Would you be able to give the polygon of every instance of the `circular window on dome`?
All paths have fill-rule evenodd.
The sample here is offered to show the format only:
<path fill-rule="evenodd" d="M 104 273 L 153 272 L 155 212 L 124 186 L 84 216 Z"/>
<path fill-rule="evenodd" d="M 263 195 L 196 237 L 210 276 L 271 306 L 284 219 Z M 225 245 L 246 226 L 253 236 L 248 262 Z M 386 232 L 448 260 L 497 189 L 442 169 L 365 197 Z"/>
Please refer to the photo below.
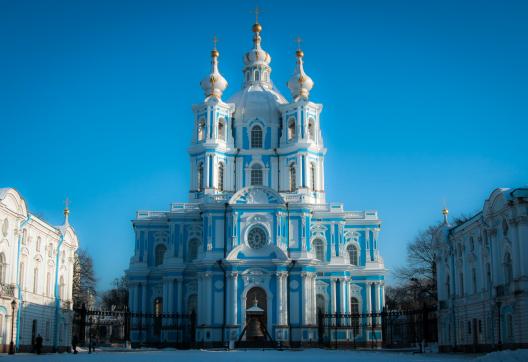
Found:
<path fill-rule="evenodd" d="M 253 226 L 250 230 L 248 234 L 248 244 L 251 248 L 255 249 L 259 249 L 266 245 L 268 241 L 267 239 L 267 235 L 265 231 L 262 227 L 258 226 Z"/>

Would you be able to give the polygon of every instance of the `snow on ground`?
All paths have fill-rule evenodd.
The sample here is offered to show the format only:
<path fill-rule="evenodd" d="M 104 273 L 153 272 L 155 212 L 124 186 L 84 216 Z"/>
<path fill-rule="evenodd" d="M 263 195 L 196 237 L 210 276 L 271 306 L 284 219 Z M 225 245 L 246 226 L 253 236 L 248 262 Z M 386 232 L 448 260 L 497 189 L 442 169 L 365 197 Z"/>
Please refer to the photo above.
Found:
<path fill-rule="evenodd" d="M 197 362 L 295 362 L 299 361 L 308 362 L 400 362 L 408 361 L 413 362 L 463 362 L 474 361 L 475 356 L 459 354 L 455 355 L 441 354 L 420 354 L 386 351 L 363 351 L 341 350 L 305 349 L 307 350 L 286 350 L 282 351 L 272 350 L 237 350 L 233 351 L 193 350 L 168 350 L 117 352 L 98 352 L 91 354 L 86 353 L 72 354 L 46 354 L 37 356 L 33 354 L 19 354 L 11 356 L 0 357 L 0 361 L 7 361 L 34 362 L 38 361 L 47 362 L 86 362 L 90 361 L 105 362 L 162 362 L 166 361 Z"/>
<path fill-rule="evenodd" d="M 476 361 L 481 362 L 524 362 L 528 360 L 528 349 L 521 349 L 513 351 L 509 350 L 497 352 L 490 353 L 477 359 Z"/>

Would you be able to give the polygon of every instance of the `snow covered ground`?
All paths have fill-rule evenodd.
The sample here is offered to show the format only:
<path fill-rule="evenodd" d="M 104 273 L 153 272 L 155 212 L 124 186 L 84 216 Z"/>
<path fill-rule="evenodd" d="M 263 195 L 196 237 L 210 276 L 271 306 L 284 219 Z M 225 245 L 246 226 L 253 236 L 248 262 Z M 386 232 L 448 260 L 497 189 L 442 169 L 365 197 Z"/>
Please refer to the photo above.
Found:
<path fill-rule="evenodd" d="M 515 362 L 528 360 L 528 350 L 498 352 L 484 356 L 457 354 L 417 354 L 398 352 L 376 351 L 343 351 L 315 349 L 307 349 L 302 351 L 251 350 L 247 351 L 241 350 L 230 351 L 180 350 L 113 352 L 99 352 L 92 354 L 84 353 L 74 354 L 48 354 L 37 356 L 33 354 L 20 354 L 13 356 L 3 355 L 0 359 L 4 361 L 36 362 L 34 361 L 51 362 L 75 361 L 84 362 L 90 361 L 105 362 L 162 362 L 167 361 L 200 362 L 290 362 L 298 361 L 307 362 L 401 362 L 405 361 L 416 362 L 467 362 L 471 361 L 480 362 Z"/>

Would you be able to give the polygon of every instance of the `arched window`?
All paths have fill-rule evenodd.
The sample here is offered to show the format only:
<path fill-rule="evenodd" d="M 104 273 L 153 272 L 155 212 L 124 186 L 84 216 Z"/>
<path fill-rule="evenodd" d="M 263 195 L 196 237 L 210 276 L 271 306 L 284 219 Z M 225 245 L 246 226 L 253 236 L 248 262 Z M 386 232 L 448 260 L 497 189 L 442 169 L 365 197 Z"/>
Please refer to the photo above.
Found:
<path fill-rule="evenodd" d="M 255 79 L 255 81 L 259 81 L 260 79 L 260 72 L 257 70 L 256 69 L 254 73 Z"/>
<path fill-rule="evenodd" d="M 39 273 L 38 266 L 34 268 L 33 281 L 33 293 L 36 294 L 38 293 L 38 281 Z"/>
<path fill-rule="evenodd" d="M 205 122 L 203 119 L 198 122 L 198 126 L 197 135 L 198 141 L 203 141 L 205 137 Z"/>
<path fill-rule="evenodd" d="M 48 245 L 48 257 L 52 258 L 53 256 L 53 245 L 54 244 L 50 243 Z"/>
<path fill-rule="evenodd" d="M 268 81 L 268 74 L 265 70 L 263 73 L 263 78 L 262 76 L 263 81 Z"/>
<path fill-rule="evenodd" d="M 446 285 L 447 297 L 450 298 L 451 294 L 450 283 L 450 279 L 449 275 L 447 275 L 446 280 Z"/>
<path fill-rule="evenodd" d="M 164 256 L 166 252 L 167 249 L 165 245 L 164 244 L 160 244 L 156 246 L 155 253 L 155 266 L 159 266 L 159 265 L 163 264 L 164 260 Z"/>
<path fill-rule="evenodd" d="M 8 233 L 9 223 L 8 219 L 6 217 L 3 221 L 2 226 L 2 233 L 4 237 L 6 237 Z"/>
<path fill-rule="evenodd" d="M 356 266 L 359 264 L 358 261 L 358 251 L 356 246 L 354 245 L 349 245 L 347 246 L 347 250 L 349 257 L 349 263 L 352 265 Z"/>
<path fill-rule="evenodd" d="M 25 245 L 27 241 L 27 230 L 25 229 L 23 229 L 22 234 L 22 239 L 21 241 L 23 245 Z"/>
<path fill-rule="evenodd" d="M 315 164 L 312 162 L 310 165 L 310 173 L 311 189 L 314 191 L 316 191 L 316 171 Z"/>
<path fill-rule="evenodd" d="M 470 248 L 471 252 L 474 252 L 475 248 L 475 244 L 474 239 L 473 237 L 470 237 Z"/>
<path fill-rule="evenodd" d="M 259 186 L 263 185 L 263 172 L 262 167 L 258 164 L 254 164 L 251 169 L 250 181 L 252 186 Z"/>
<path fill-rule="evenodd" d="M 293 140 L 295 137 L 296 130 L 295 121 L 292 117 L 288 122 L 288 140 Z"/>
<path fill-rule="evenodd" d="M 204 171 L 202 162 L 201 161 L 198 165 L 197 172 L 197 189 L 198 191 L 202 191 L 203 189 L 203 173 Z"/>
<path fill-rule="evenodd" d="M 41 244 L 41 237 L 39 237 L 41 236 L 37 237 L 36 242 L 36 246 L 35 248 L 37 252 L 40 252 Z"/>
<path fill-rule="evenodd" d="M 191 239 L 189 242 L 189 246 L 188 257 L 189 261 L 192 261 L 196 259 L 198 255 L 199 244 L 200 244 L 198 240 L 196 239 Z"/>
<path fill-rule="evenodd" d="M 310 118 L 308 124 L 308 136 L 311 141 L 315 140 L 315 131 L 314 126 L 315 128 L 314 121 L 312 118 Z"/>
<path fill-rule="evenodd" d="M 0 254 L 0 283 L 5 283 L 6 278 L 7 266 L 5 254 L 3 252 L 1 253 Z"/>
<path fill-rule="evenodd" d="M 224 165 L 221 161 L 218 165 L 218 176 L 217 174 L 218 179 L 217 184 L 218 182 L 218 190 L 222 192 L 224 191 Z"/>
<path fill-rule="evenodd" d="M 296 171 L 295 164 L 293 163 L 291 163 L 289 169 L 290 187 L 290 191 L 292 192 L 296 190 Z"/>
<path fill-rule="evenodd" d="M 512 263 L 512 259 L 510 253 L 506 253 L 505 257 L 504 258 L 504 272 L 505 284 L 508 285 L 513 281 Z"/>
<path fill-rule="evenodd" d="M 63 300 L 65 299 L 65 285 L 64 278 L 61 274 L 59 281 L 59 298 Z"/>
<path fill-rule="evenodd" d="M 223 118 L 220 118 L 218 122 L 218 139 L 224 141 L 225 141 L 226 138 L 225 133 L 225 123 Z"/>
<path fill-rule="evenodd" d="M 259 125 L 255 125 L 251 130 L 251 147 L 254 148 L 262 148 L 263 144 L 263 134 L 262 129 Z"/>
<path fill-rule="evenodd" d="M 322 262 L 325 261 L 324 245 L 323 241 L 319 239 L 315 239 L 312 244 L 315 254 L 315 258 Z"/>

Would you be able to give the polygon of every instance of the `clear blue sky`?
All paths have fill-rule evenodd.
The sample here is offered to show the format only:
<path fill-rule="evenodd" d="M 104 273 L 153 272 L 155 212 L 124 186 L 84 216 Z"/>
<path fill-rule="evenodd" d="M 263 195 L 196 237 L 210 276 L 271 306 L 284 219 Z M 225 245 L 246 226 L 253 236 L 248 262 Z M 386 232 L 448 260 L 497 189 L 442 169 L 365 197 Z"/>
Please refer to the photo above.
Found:
<path fill-rule="evenodd" d="M 404 263 L 405 245 L 421 229 L 439 220 L 445 198 L 453 215 L 475 212 L 494 188 L 526 185 L 528 178 L 527 144 L 528 124 L 528 2 L 524 1 L 302 1 L 260 1 L 263 47 L 272 54 L 272 78 L 284 95 L 289 96 L 285 83 L 294 70 L 295 36 L 304 38 L 305 69 L 316 83 L 310 99 L 323 103 L 322 126 L 328 153 L 326 160 L 326 188 L 328 201 L 343 201 L 349 210 L 377 209 L 383 221 L 380 246 L 389 269 Z M 55 224 L 62 221 L 63 199 L 71 198 L 71 219 L 82 244 L 94 257 L 100 290 L 126 269 L 135 244 L 130 221 L 138 209 L 166 210 L 170 202 L 187 200 L 189 169 L 187 151 L 193 124 L 191 105 L 204 99 L 198 83 L 208 73 L 212 34 L 219 36 L 220 68 L 230 85 L 224 99 L 240 88 L 243 53 L 251 47 L 254 1 L 136 1 L 16 1 L 0 0 L 0 185 L 18 188 L 33 210 Z"/>

